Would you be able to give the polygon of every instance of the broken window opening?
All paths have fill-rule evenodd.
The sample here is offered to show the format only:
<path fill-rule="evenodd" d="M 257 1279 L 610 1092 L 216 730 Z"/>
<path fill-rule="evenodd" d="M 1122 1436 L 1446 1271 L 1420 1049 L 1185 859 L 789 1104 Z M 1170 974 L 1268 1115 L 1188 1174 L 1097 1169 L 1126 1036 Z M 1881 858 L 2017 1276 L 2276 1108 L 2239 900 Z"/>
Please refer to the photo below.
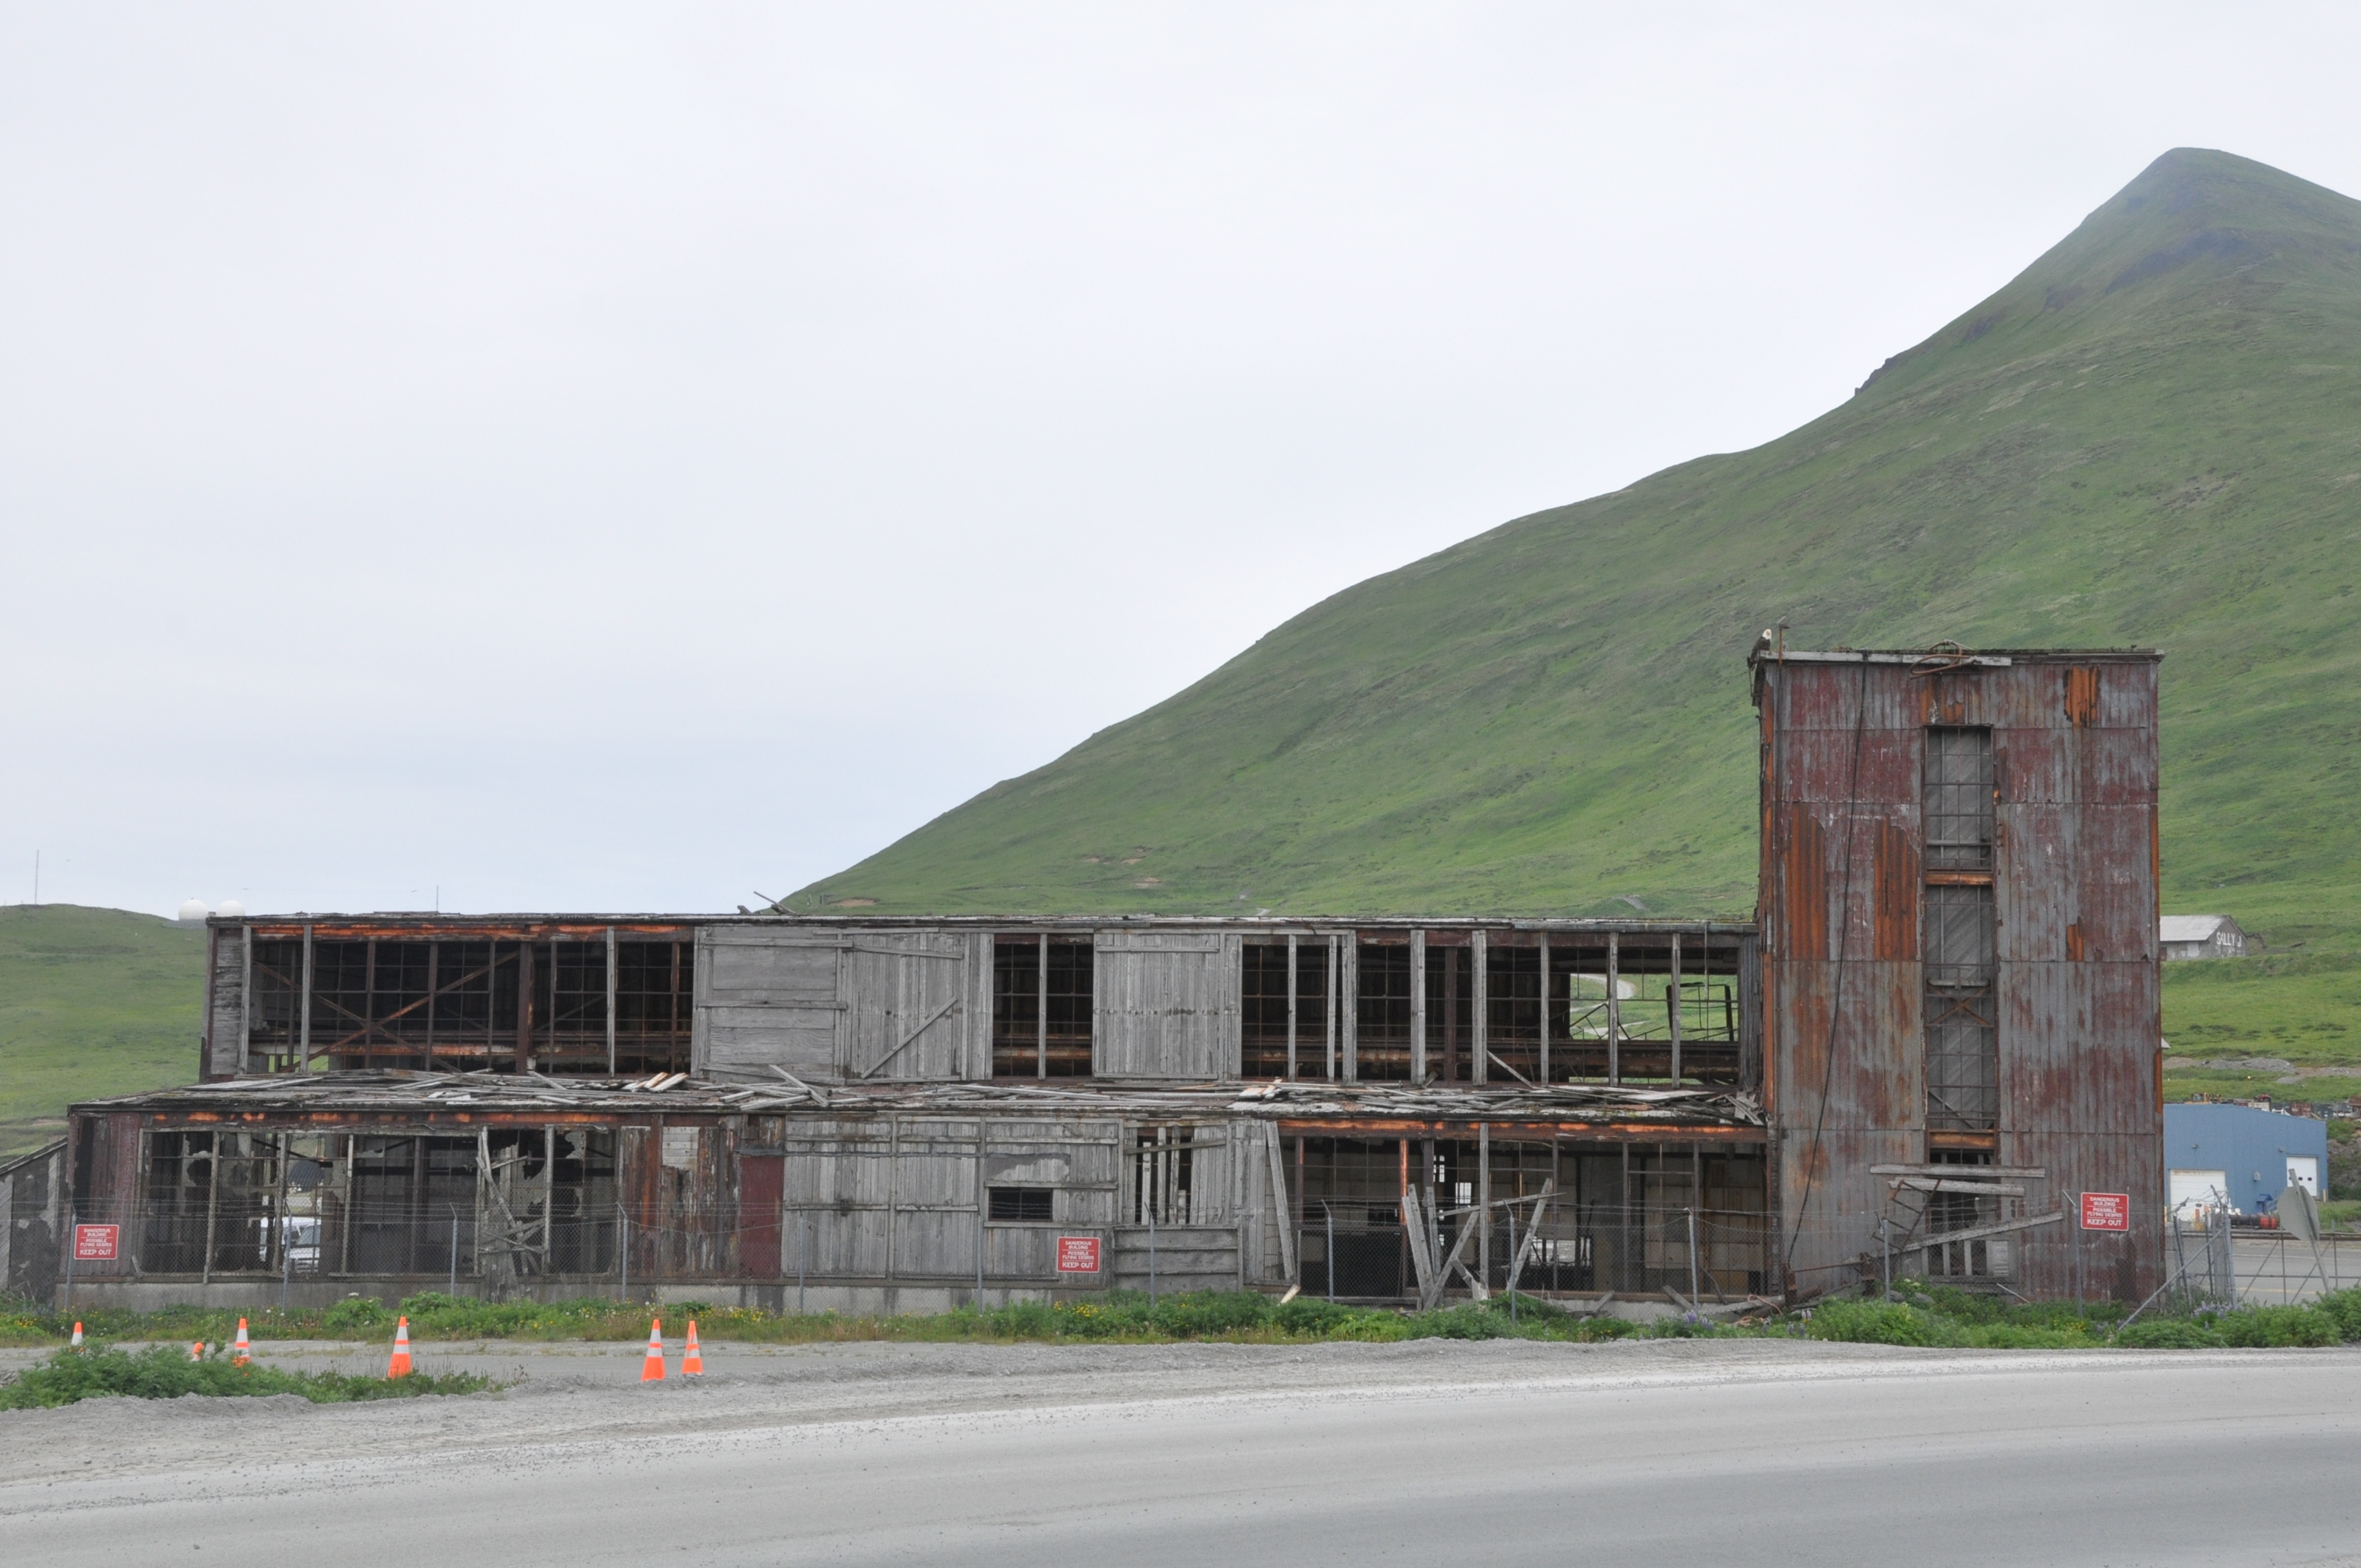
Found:
<path fill-rule="evenodd" d="M 338 1133 L 158 1130 L 148 1134 L 139 1258 L 143 1272 L 166 1275 L 412 1276 L 470 1280 L 495 1296 L 521 1279 L 552 1274 L 599 1275 L 615 1267 L 616 1137 L 612 1130 L 500 1126 L 468 1136 L 355 1135 Z"/>
<path fill-rule="evenodd" d="M 1538 1083 L 1543 1080 L 1541 1061 L 1542 989 L 1541 950 L 1537 948 L 1489 946 L 1486 957 L 1487 1048 L 1490 1057 L 1485 1075 L 1489 1081 Z"/>
<path fill-rule="evenodd" d="M 1472 947 L 1437 943 L 1430 935 L 1425 947 L 1425 1007 L 1426 1066 L 1430 1080 L 1444 1082 L 1466 1082 L 1475 1080 L 1474 953 Z"/>
<path fill-rule="evenodd" d="M 1194 1127 L 1185 1125 L 1139 1126 L 1134 1137 L 1134 1177 L 1130 1206 L 1131 1224 L 1184 1225 L 1202 1223 L 1194 1189 Z"/>
<path fill-rule="evenodd" d="M 2012 1273 L 2012 1236 L 1992 1236 L 1956 1242 L 1936 1242 L 1927 1249 L 1927 1269 L 1930 1278 L 1951 1280 L 1994 1279 Z M 1923 1222 L 1931 1236 L 1996 1223 L 2002 1218 L 2000 1197 L 1970 1193 L 1928 1193 Z M 1993 1163 L 1992 1152 L 1976 1150 L 1931 1150 L 1929 1166 L 1957 1166 L 1964 1177 Z"/>
<path fill-rule="evenodd" d="M 656 1071 L 686 1071 L 691 1064 L 695 986 L 695 944 L 689 940 L 618 940 L 614 945 L 616 966 L 615 1029 L 615 1072 L 635 1078 Z M 601 956 L 598 947 L 581 943 L 588 966 L 599 963 Z M 598 1066 L 580 1070 L 604 1072 L 603 1046 L 595 1058 L 586 1055 L 578 1060 L 598 1059 Z"/>
<path fill-rule="evenodd" d="M 996 1187 L 988 1188 L 988 1216 L 991 1222 L 1018 1223 L 1049 1223 L 1053 1222 L 1053 1188 Z"/>
<path fill-rule="evenodd" d="M 1289 1072 L 1288 944 L 1284 942 L 1246 943 L 1242 951 L 1241 996 L 1241 1076 L 1249 1080 L 1277 1078 L 1323 1079 L 1327 1074 L 1328 946 L 1309 938 L 1296 944 L 1295 1027 L 1295 1069 Z"/>
<path fill-rule="evenodd" d="M 1093 943 L 1054 940 L 1035 935 L 1003 935 L 994 939 L 993 1073 L 995 1078 L 1087 1077 L 1092 1074 L 1095 955 Z"/>
<path fill-rule="evenodd" d="M 1988 1131 L 1996 1128 L 1999 1104 L 1994 978 L 1994 905 L 1993 886 L 1936 884 L 1926 887 L 1923 1000 L 1927 1126 L 1939 1130 Z"/>
<path fill-rule="evenodd" d="M 258 942 L 257 1008 L 250 1014 L 248 1048 L 275 1071 L 319 1061 L 335 1069 L 379 1068 L 439 1070 L 533 1070 L 561 1075 L 603 1076 L 609 1071 L 609 944 L 593 938 L 546 942 L 324 940 L 313 943 L 307 1046 L 301 941 Z M 633 1076 L 688 1068 L 694 1012 L 695 943 L 688 940 L 634 940 L 613 943 L 612 1070 Z M 530 976 L 530 1006 L 521 1005 Z"/>
<path fill-rule="evenodd" d="M 1406 942 L 1373 943 L 1365 941 L 1357 944 L 1355 1029 L 1355 1077 L 1363 1081 L 1407 1081 L 1411 1076 L 1411 951 Z"/>
<path fill-rule="evenodd" d="M 1469 1209 L 1482 1200 L 1538 1199 L 1546 1184 L 1556 1183 L 1534 1233 L 1534 1207 L 1492 1208 L 1486 1222 L 1466 1213 L 1443 1218 L 1441 1244 L 1446 1256 L 1470 1224 L 1488 1223 L 1490 1236 L 1468 1236 L 1461 1259 L 1493 1289 L 1504 1289 L 1521 1251 L 1518 1290 L 1542 1296 L 1613 1291 L 1628 1296 L 1688 1294 L 1693 1281 L 1706 1299 L 1739 1299 L 1764 1288 L 1767 1255 L 1766 1168 L 1763 1157 L 1678 1146 L 1620 1146 L 1501 1137 L 1489 1139 L 1488 1176 L 1478 1139 L 1301 1139 L 1300 1274 L 1305 1294 L 1332 1294 L 1343 1299 L 1400 1299 L 1417 1290 L 1400 1202 L 1406 1179 L 1440 1212 Z"/>
<path fill-rule="evenodd" d="M 1922 811 L 1925 832 L 1925 867 L 1929 871 L 1989 871 L 1993 865 L 1994 810 L 1994 773 L 1992 732 L 1988 728 L 1929 727 L 1926 731 Z"/>
<path fill-rule="evenodd" d="M 1550 955 L 1551 1012 L 1548 1058 L 1551 1080 L 1672 1080 L 1675 1014 L 1681 1046 L 1680 1082 L 1736 1084 L 1740 1076 L 1740 1004 L 1737 944 L 1691 936 L 1683 937 L 1676 982 L 1670 938 L 1622 938 L 1610 975 L 1604 944 L 1572 942 L 1553 946 Z M 1608 1044 L 1611 1027 L 1615 1041 L 1611 1072 Z"/>

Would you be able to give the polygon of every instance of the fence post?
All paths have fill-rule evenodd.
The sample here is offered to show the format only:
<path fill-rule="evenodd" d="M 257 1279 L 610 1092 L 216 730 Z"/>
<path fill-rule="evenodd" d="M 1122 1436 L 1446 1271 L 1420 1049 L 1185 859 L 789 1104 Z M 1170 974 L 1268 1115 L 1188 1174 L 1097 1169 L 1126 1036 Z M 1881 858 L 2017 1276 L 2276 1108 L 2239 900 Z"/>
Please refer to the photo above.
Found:
<path fill-rule="evenodd" d="M 1697 1304 L 1700 1299 L 1698 1261 L 1697 1246 L 1697 1210 L 1693 1204 L 1687 1210 L 1687 1244 L 1690 1291 L 1693 1315 L 1697 1312 Z"/>
<path fill-rule="evenodd" d="M 1151 1310 L 1155 1308 L 1158 1299 L 1157 1280 L 1157 1240 L 1155 1210 L 1151 1204 L 1148 1215 L 1148 1277 Z"/>
<path fill-rule="evenodd" d="M 458 1252 L 458 1215 L 456 1204 L 451 1204 L 451 1217 L 449 1259 L 449 1294 L 456 1299 L 456 1266 Z"/>
<path fill-rule="evenodd" d="M 1333 1209 L 1324 1198 L 1322 1201 L 1325 1231 L 1325 1255 L 1323 1266 L 1327 1299 L 1334 1303 L 1336 1294 L 1334 1275 L 1336 1271 Z"/>
<path fill-rule="evenodd" d="M 1516 1209 L 1512 1203 L 1507 1211 L 1508 1276 L 1505 1283 L 1510 1301 L 1512 1322 L 1520 1321 L 1516 1289 L 1520 1264 L 1522 1256 L 1518 1241 Z"/>
<path fill-rule="evenodd" d="M 617 1206 L 618 1234 L 619 1243 L 618 1246 L 620 1280 L 619 1288 L 620 1299 L 624 1306 L 629 1304 L 628 1255 L 629 1245 L 629 1225 L 622 1202 L 619 1200 Z"/>
<path fill-rule="evenodd" d="M 78 1214 L 70 1200 L 64 1208 L 65 1223 L 64 1251 L 65 1255 L 64 1290 L 64 1310 L 70 1314 L 73 1305 L 73 1266 L 78 1247 Z"/>

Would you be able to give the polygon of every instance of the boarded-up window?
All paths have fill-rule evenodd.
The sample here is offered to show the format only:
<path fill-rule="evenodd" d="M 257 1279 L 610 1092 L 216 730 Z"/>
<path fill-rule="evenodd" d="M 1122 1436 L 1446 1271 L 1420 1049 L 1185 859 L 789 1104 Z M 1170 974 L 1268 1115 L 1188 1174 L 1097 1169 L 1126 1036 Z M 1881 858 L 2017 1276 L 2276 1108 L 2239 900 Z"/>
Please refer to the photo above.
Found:
<path fill-rule="evenodd" d="M 829 1077 L 837 1071 L 840 1012 L 838 997 L 838 968 L 844 941 L 834 935 L 811 936 L 763 927 L 708 927 L 700 933 L 699 996 L 705 1007 L 704 1068 L 709 1071 L 757 1071 L 774 1065 L 799 1075 Z"/>
<path fill-rule="evenodd" d="M 1195 1080 L 1234 1080 L 1237 1070 L 1238 1009 L 1237 1004 L 1238 938 L 1214 934 L 1134 932 L 1102 932 L 1096 943 L 1096 1066 L 1099 1075 Z"/>
<path fill-rule="evenodd" d="M 854 932 L 841 957 L 840 995 L 845 1004 L 846 1047 L 843 1072 L 848 1079 L 940 1080 L 961 1077 L 969 945 L 961 934 L 948 932 Z"/>

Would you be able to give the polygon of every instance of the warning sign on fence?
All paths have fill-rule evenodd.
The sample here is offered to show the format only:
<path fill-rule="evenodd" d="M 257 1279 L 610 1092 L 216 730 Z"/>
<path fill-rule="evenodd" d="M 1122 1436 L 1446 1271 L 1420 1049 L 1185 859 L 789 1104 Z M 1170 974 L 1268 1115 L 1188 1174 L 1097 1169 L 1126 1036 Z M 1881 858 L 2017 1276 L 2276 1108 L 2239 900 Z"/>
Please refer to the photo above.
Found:
<path fill-rule="evenodd" d="M 118 1257 L 119 1226 L 113 1224 L 78 1224 L 74 1226 L 73 1256 L 78 1261 L 114 1261 Z"/>
<path fill-rule="evenodd" d="M 2125 1193 L 2084 1192 L 2081 1194 L 2081 1226 L 2087 1230 L 2125 1232 L 2130 1228 L 2129 1195 Z"/>
<path fill-rule="evenodd" d="M 1095 1274 L 1101 1271 L 1101 1239 L 1096 1236 L 1080 1236 L 1061 1235 L 1057 1238 L 1057 1271 L 1062 1273 L 1078 1273 Z"/>

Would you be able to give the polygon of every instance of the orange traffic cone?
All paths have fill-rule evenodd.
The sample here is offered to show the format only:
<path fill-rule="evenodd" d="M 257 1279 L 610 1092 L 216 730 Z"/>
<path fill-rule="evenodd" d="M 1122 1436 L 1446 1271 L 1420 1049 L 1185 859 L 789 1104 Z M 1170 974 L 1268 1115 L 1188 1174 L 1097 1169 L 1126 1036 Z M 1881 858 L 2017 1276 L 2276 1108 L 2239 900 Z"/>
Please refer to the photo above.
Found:
<path fill-rule="evenodd" d="M 406 1314 L 398 1319 L 397 1332 L 387 1374 L 389 1380 L 412 1375 L 412 1367 Z"/>
<path fill-rule="evenodd" d="M 664 1360 L 664 1351 L 659 1319 L 653 1319 L 651 1332 L 641 1377 L 642 1382 L 663 1380 L 666 1376 Z"/>
<path fill-rule="evenodd" d="M 695 1319 L 687 1321 L 686 1341 L 681 1370 L 684 1376 L 698 1376 L 702 1374 L 703 1368 Z"/>
<path fill-rule="evenodd" d="M 251 1359 L 248 1333 L 247 1320 L 242 1317 L 238 1321 L 232 1356 L 233 1365 L 242 1366 L 248 1365 Z"/>
<path fill-rule="evenodd" d="M 193 1363 L 202 1361 L 205 1343 L 201 1340 L 192 1343 L 190 1349 L 189 1360 Z"/>
<path fill-rule="evenodd" d="M 84 1342 L 83 1324 L 78 1321 L 74 1323 L 70 1348 L 77 1350 L 82 1348 Z"/>

